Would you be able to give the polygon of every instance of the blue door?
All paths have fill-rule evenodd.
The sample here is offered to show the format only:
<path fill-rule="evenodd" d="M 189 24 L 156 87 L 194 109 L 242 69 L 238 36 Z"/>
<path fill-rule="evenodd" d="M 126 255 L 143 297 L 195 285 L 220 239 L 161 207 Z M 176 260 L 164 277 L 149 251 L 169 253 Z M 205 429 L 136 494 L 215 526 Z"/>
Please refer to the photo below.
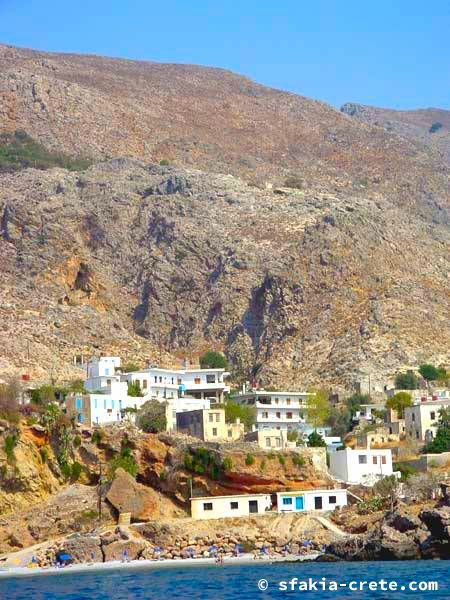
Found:
<path fill-rule="evenodd" d="M 295 509 L 299 511 L 304 509 L 304 500 L 303 496 L 297 496 L 295 500 Z"/>

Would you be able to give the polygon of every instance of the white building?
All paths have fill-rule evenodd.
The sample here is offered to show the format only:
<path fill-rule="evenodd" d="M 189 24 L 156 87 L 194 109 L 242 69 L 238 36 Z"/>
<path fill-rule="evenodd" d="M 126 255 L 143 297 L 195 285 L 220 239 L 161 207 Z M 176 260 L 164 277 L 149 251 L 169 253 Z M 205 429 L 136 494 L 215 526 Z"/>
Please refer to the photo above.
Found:
<path fill-rule="evenodd" d="M 163 369 L 152 367 L 142 371 L 127 373 L 129 380 L 133 382 L 138 382 L 142 392 L 146 395 L 159 400 L 175 399 L 186 395 L 198 399 L 210 399 L 218 402 L 222 402 L 224 392 L 229 392 L 229 387 L 225 384 L 224 378 L 230 374 L 223 369 Z"/>
<path fill-rule="evenodd" d="M 332 476 L 342 481 L 353 484 L 359 484 L 372 485 L 379 479 L 393 474 L 392 461 L 392 454 L 390 449 L 355 449 L 347 448 L 343 450 L 337 450 L 330 454 L 330 466 L 329 471 Z"/>
<path fill-rule="evenodd" d="M 300 424 L 306 423 L 305 418 L 307 399 L 309 394 L 306 392 L 295 392 L 254 390 L 250 392 L 233 395 L 232 400 L 238 403 L 256 407 L 256 423 L 255 428 L 258 430 L 266 429 L 297 430 Z"/>
<path fill-rule="evenodd" d="M 234 495 L 207 497 L 201 497 L 191 498 L 191 515 L 193 519 L 216 519 L 230 517 L 240 517 L 258 514 L 264 514 L 271 510 L 272 506 L 271 494 L 256 494 L 254 495 Z"/>
<path fill-rule="evenodd" d="M 374 418 L 374 411 L 379 412 L 386 410 L 385 403 L 372 403 L 370 404 L 361 404 L 360 410 L 355 413 L 353 420 L 358 421 L 361 419 L 368 421 L 372 421 Z"/>
<path fill-rule="evenodd" d="M 338 507 L 347 505 L 347 490 L 343 489 L 329 489 L 325 490 L 315 490 L 299 491 L 277 492 L 277 502 L 278 512 L 295 512 L 318 511 L 331 511 Z"/>
<path fill-rule="evenodd" d="M 231 517 L 243 517 L 251 515 L 275 513 L 318 511 L 332 511 L 337 507 L 347 505 L 347 489 L 328 489 L 326 490 L 301 490 L 268 494 L 240 495 L 233 495 L 191 498 L 191 514 L 193 519 L 215 519 Z"/>
<path fill-rule="evenodd" d="M 450 399 L 445 399 L 445 395 L 441 401 L 436 394 L 434 401 L 424 397 L 421 401 L 409 407 L 405 407 L 405 428 L 407 438 L 423 442 L 429 442 L 435 437 L 439 423 L 439 413 L 440 409 L 450 407 Z"/>
<path fill-rule="evenodd" d="M 197 410 L 206 410 L 210 409 L 211 400 L 207 399 L 199 399 L 186 396 L 166 400 L 166 411 L 167 431 L 176 431 L 177 418 L 177 414 Z"/>
<path fill-rule="evenodd" d="M 121 379 L 119 371 L 121 364 L 121 359 L 118 357 L 92 357 L 87 364 L 87 378 L 85 382 L 85 390 L 92 391 L 100 390 L 109 386 L 112 381 L 120 381 Z"/>

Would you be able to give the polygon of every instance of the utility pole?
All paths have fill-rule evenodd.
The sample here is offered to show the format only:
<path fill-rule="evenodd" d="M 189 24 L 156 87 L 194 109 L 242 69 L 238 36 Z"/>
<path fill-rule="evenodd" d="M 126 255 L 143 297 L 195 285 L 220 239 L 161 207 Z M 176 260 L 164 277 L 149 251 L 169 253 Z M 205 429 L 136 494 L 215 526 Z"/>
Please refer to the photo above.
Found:
<path fill-rule="evenodd" d="M 98 462 L 99 466 L 99 477 L 97 489 L 98 495 L 98 508 L 99 522 L 101 522 L 102 516 L 102 497 L 101 490 L 103 474 L 102 469 L 102 464 L 99 458 L 97 457 Z"/>

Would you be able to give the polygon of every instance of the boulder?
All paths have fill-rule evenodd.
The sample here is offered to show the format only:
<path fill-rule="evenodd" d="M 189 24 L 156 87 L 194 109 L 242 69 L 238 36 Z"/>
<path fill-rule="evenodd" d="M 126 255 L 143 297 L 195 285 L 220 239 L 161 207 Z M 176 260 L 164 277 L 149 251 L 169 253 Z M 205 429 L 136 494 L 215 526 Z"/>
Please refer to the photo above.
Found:
<path fill-rule="evenodd" d="M 416 517 L 406 512 L 396 511 L 386 519 L 386 524 L 398 531 L 403 533 L 420 529 L 422 525 L 421 521 Z"/>
<path fill-rule="evenodd" d="M 430 510 L 423 510 L 419 515 L 420 520 L 426 525 L 433 537 L 439 540 L 450 542 L 450 506 L 443 505 L 443 506 L 436 507 Z"/>
<path fill-rule="evenodd" d="M 106 496 L 107 501 L 120 513 L 131 513 L 132 520 L 146 521 L 160 516 L 160 495 L 154 490 L 136 482 L 134 478 L 122 468 L 118 468 L 115 473 L 115 477 Z"/>
<path fill-rule="evenodd" d="M 135 560 L 139 558 L 146 546 L 145 542 L 138 540 L 121 540 L 109 544 L 103 547 L 104 558 L 105 562 L 115 560 L 123 560 L 123 554 L 125 550 L 128 552 L 128 560 Z"/>
<path fill-rule="evenodd" d="M 65 540 L 59 549 L 72 556 L 75 563 L 91 562 L 93 558 L 96 562 L 103 562 L 103 554 L 101 548 L 101 541 L 99 536 L 93 535 L 74 534 Z"/>

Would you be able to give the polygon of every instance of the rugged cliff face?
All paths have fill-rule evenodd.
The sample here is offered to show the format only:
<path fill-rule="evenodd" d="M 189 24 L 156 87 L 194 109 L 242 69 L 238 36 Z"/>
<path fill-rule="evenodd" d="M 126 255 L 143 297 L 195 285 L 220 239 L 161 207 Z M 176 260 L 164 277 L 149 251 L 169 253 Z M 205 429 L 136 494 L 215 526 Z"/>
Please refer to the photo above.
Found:
<path fill-rule="evenodd" d="M 124 61 L 85 56 L 49 54 L 0 46 L 0 130 L 25 130 L 50 149 L 100 159 L 120 156 L 137 157 L 107 161 L 79 174 L 56 170 L 3 175 L 0 180 L 0 249 L 2 276 L 0 283 L 0 372 L 21 370 L 38 377 L 81 375 L 70 367 L 75 353 L 111 352 L 143 362 L 168 363 L 173 356 L 195 355 L 208 345 L 224 349 L 238 377 L 258 376 L 263 382 L 295 386 L 321 382 L 346 383 L 360 372 L 384 375 L 400 366 L 424 360 L 446 362 L 449 343 L 448 253 L 449 233 L 448 167 L 436 150 L 315 101 L 260 86 L 242 77 L 218 69 Z M 287 180 L 302 189 L 267 190 L 265 184 L 281 185 Z M 162 158 L 179 166 L 161 167 L 154 164 Z"/>
<path fill-rule="evenodd" d="M 151 165 L 127 159 L 100 164 L 78 174 L 56 169 L 42 172 L 32 170 L 3 176 L 0 187 L 0 203 L 5 220 L 1 239 L 2 277 L 0 285 L 2 371 L 20 369 L 37 375 L 55 371 L 69 376 L 71 360 L 76 353 L 107 352 L 156 361 L 167 352 L 180 356 L 194 354 L 211 345 L 224 349 L 238 375 L 256 374 L 265 383 L 305 385 L 322 380 L 341 383 L 359 371 L 388 373 L 402 365 L 425 360 L 446 361 L 450 335 L 448 315 L 449 234 L 447 205 L 428 197 L 406 209 L 388 197 L 371 190 L 341 192 L 287 190 L 281 194 L 253 187 L 231 176 L 213 175 L 191 170 Z"/>

